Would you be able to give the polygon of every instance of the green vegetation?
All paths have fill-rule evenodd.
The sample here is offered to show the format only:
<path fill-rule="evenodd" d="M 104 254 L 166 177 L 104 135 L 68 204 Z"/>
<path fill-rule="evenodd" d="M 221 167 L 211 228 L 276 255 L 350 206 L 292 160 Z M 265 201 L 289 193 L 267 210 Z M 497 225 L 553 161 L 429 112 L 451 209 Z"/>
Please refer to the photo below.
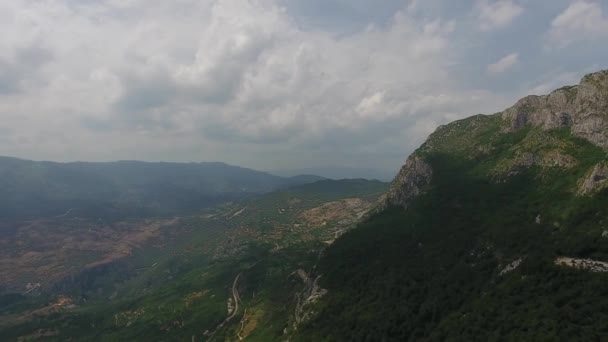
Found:
<path fill-rule="evenodd" d="M 318 312 L 302 329 L 299 340 L 355 341 L 452 340 L 600 340 L 608 336 L 608 303 L 605 286 L 608 274 L 558 267 L 553 262 L 559 256 L 608 260 L 608 241 L 602 235 L 608 224 L 608 190 L 591 197 L 576 196 L 577 181 L 595 164 L 606 159 L 603 151 L 587 142 L 571 136 L 567 129 L 545 132 L 530 128 L 511 133 L 501 133 L 495 117 L 475 117 L 438 130 L 418 152 L 433 168 L 433 181 L 426 193 L 415 200 L 407 210 L 394 208 L 378 214 L 346 234 L 328 249 L 320 264 L 328 294 L 313 310 Z M 557 148 L 576 159 L 576 165 L 569 167 L 552 167 L 541 165 L 518 165 L 512 160 L 523 151 L 540 154 L 545 150 Z M 505 178 L 497 179 L 494 172 L 501 166 L 509 163 L 515 172 Z M 507 265 L 521 259 L 516 269 L 501 274 Z"/>
<path fill-rule="evenodd" d="M 199 215 L 181 218 L 178 224 L 155 240 L 134 250 L 130 257 L 76 275 L 57 288 L 59 292 L 31 298 L 15 295 L 0 296 L 2 306 L 0 334 L 3 340 L 15 340 L 20 337 L 35 338 L 43 335 L 45 340 L 65 341 L 71 338 L 81 341 L 171 340 L 205 341 L 213 335 L 214 341 L 235 340 L 238 333 L 252 341 L 281 340 L 285 330 L 292 330 L 297 295 L 306 286 L 295 271 L 302 270 L 312 273 L 326 244 L 322 241 L 337 230 L 349 228 L 350 222 L 328 220 L 322 225 L 324 210 L 314 215 L 309 211 L 328 205 L 333 209 L 342 209 L 342 203 L 356 198 L 355 205 L 344 210 L 344 216 L 354 220 L 352 213 L 358 210 L 367 210 L 387 188 L 387 183 L 362 180 L 338 181 L 326 181 L 294 187 L 207 210 Z M 231 295 L 231 286 L 239 274 L 237 286 L 240 307 L 234 318 L 216 330 L 227 317 L 227 303 Z M 63 296 L 71 298 L 75 306 L 53 308 Z"/>

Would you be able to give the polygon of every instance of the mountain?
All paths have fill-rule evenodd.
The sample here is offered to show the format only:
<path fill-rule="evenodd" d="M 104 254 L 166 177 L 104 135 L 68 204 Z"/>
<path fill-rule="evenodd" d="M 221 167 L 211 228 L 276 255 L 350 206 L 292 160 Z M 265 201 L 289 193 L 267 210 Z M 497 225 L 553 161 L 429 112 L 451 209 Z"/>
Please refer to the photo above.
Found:
<path fill-rule="evenodd" d="M 326 178 L 338 180 L 341 179 L 365 179 L 385 181 L 390 181 L 395 176 L 395 172 L 371 168 L 362 168 L 340 167 L 334 166 L 336 167 L 321 167 L 286 170 L 271 171 L 271 173 L 286 177 L 303 174 L 312 174 L 321 176 Z"/>
<path fill-rule="evenodd" d="M 326 180 L 328 179 L 324 177 L 311 174 L 299 174 L 295 176 L 288 176 L 287 179 L 291 185 L 299 185 L 313 183 L 320 181 Z"/>
<path fill-rule="evenodd" d="M 108 219 L 114 219 L 128 216 L 135 217 L 181 214 L 218 204 L 227 201 L 267 192 L 294 185 L 316 181 L 323 178 L 312 176 L 284 178 L 253 170 L 220 163 L 151 163 L 132 161 L 125 161 L 106 163 L 67 163 L 37 162 L 4 157 L 0 157 L 0 219 L 23 219 L 67 215 Z"/>
<path fill-rule="evenodd" d="M 608 70 L 584 76 L 579 86 L 561 88 L 545 96 L 528 96 L 503 112 L 492 115 L 478 115 L 440 127 L 409 158 L 372 214 L 328 248 L 320 262 L 318 272 L 324 276 L 320 284 L 328 293 L 308 306 L 309 319 L 301 325 L 296 340 L 349 340 L 353 341 L 454 340 L 470 341 L 505 340 L 603 340 L 607 338 L 608 299 L 605 285 L 608 277 Z"/>

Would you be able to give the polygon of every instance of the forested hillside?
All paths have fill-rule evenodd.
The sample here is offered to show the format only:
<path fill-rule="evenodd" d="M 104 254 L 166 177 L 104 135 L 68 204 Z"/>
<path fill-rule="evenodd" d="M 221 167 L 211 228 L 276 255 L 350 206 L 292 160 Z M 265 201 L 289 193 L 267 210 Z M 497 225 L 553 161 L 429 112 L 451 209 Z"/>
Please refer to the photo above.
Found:
<path fill-rule="evenodd" d="M 476 116 L 441 127 L 408 160 L 375 214 L 340 239 L 328 249 L 320 264 L 327 296 L 309 308 L 313 317 L 299 333 L 300 340 L 364 341 L 391 340 L 481 340 L 602 340 L 608 336 L 608 272 L 608 201 L 605 140 L 608 111 L 608 71 L 586 76 L 578 87 L 563 88 L 545 97 L 528 97 L 504 112 L 489 116 Z"/>

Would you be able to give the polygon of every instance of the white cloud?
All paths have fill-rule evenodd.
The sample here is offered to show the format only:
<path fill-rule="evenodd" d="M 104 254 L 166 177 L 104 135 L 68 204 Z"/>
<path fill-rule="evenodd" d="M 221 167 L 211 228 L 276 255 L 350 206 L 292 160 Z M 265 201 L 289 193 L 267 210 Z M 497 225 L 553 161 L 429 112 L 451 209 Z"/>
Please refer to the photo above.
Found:
<path fill-rule="evenodd" d="M 516 18 L 522 14 L 524 10 L 524 8 L 512 0 L 477 0 L 476 5 L 476 10 L 478 14 L 479 26 L 482 31 L 489 31 L 506 27 L 510 25 L 513 21 Z"/>
<path fill-rule="evenodd" d="M 353 160 L 353 152 L 364 151 L 358 157 L 363 163 L 379 157 L 379 148 L 391 146 L 391 152 L 403 155 L 420 143 L 435 125 L 474 113 L 493 110 L 505 102 L 488 92 L 465 87 L 449 73 L 456 57 L 451 39 L 456 25 L 454 21 L 410 16 L 407 11 L 397 14 L 390 23 L 345 36 L 300 28 L 278 0 L 180 0 L 165 2 L 100 0 L 93 2 L 16 0 L 0 3 L 0 65 L 7 65 L 0 77 L 7 91 L 0 95 L 0 130 L 11 132 L 9 140 L 0 145 L 0 153 L 42 159 L 72 160 L 77 159 L 219 160 L 265 168 L 298 166 L 288 163 L 311 162 L 300 158 L 302 154 L 315 156 L 317 163 Z M 38 51 L 49 51 L 43 62 L 30 55 L 30 64 L 18 65 L 19 51 Z"/>
<path fill-rule="evenodd" d="M 504 72 L 510 69 L 518 63 L 519 63 L 519 53 L 512 53 L 491 64 L 487 66 L 487 72 L 491 74 L 499 74 Z"/>
<path fill-rule="evenodd" d="M 552 21 L 549 37 L 553 43 L 563 47 L 577 41 L 604 39 L 608 38 L 608 16 L 604 15 L 602 7 L 599 2 L 579 0 L 572 3 L 560 14 Z"/>

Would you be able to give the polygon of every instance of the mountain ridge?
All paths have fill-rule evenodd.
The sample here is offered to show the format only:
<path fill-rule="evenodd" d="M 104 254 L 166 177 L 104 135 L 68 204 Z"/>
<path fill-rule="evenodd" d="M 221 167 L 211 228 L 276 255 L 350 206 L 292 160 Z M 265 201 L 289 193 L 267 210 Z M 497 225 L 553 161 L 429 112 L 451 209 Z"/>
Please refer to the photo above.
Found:
<path fill-rule="evenodd" d="M 526 97 L 504 111 L 490 115 L 476 115 L 438 127 L 418 149 L 411 154 L 373 211 L 326 250 L 318 267 L 325 296 L 303 310 L 309 315 L 296 335 L 295 341 L 322 340 L 376 340 L 393 341 L 416 340 L 426 341 L 445 340 L 481 341 L 494 340 L 605 340 L 608 336 L 606 328 L 608 305 L 604 284 L 608 279 L 606 264 L 608 260 L 608 158 L 606 145 L 608 109 L 608 72 L 601 71 L 583 77 L 580 86 L 561 88 L 548 95 Z"/>
<path fill-rule="evenodd" d="M 453 127 L 469 121 L 469 126 L 475 126 L 477 122 L 487 119 L 500 119 L 501 132 L 516 132 L 531 126 L 540 128 L 545 131 L 563 128 L 570 128 L 573 134 L 607 151 L 608 147 L 608 69 L 588 74 L 583 77 L 579 85 L 562 87 L 546 95 L 530 95 L 521 99 L 514 105 L 501 112 L 489 115 L 481 114 L 440 126 L 427 139 L 418 150 L 410 156 L 393 181 L 390 189 L 382 199 L 377 210 L 381 210 L 392 205 L 407 207 L 409 201 L 421 192 L 420 188 L 429 184 L 432 176 L 432 168 L 426 163 L 421 155 L 434 149 L 435 142 L 443 136 L 450 135 L 450 131 Z M 559 165 L 569 164 L 569 157 L 562 154 L 549 156 L 556 160 Z M 608 176 L 608 172 L 603 168 L 597 165 L 597 170 L 593 173 L 593 177 L 602 179 Z M 527 155 L 528 160 L 522 163 L 528 166 L 543 162 L 532 155 Z M 586 183 L 587 188 L 594 186 L 592 181 Z M 478 146 L 483 150 L 484 146 Z"/>
<path fill-rule="evenodd" d="M 0 218 L 18 219 L 44 217 L 59 215 L 73 208 L 80 209 L 79 215 L 103 217 L 122 217 L 129 213 L 137 216 L 154 214 L 169 215 L 203 208 L 250 195 L 264 193 L 294 185 L 317 181 L 324 178 L 313 176 L 279 177 L 264 172 L 217 162 L 183 163 L 127 161 L 107 162 L 77 162 L 63 163 L 44 161 L 34 161 L 10 157 L 0 157 L 0 190 L 4 193 L 0 197 Z"/>

